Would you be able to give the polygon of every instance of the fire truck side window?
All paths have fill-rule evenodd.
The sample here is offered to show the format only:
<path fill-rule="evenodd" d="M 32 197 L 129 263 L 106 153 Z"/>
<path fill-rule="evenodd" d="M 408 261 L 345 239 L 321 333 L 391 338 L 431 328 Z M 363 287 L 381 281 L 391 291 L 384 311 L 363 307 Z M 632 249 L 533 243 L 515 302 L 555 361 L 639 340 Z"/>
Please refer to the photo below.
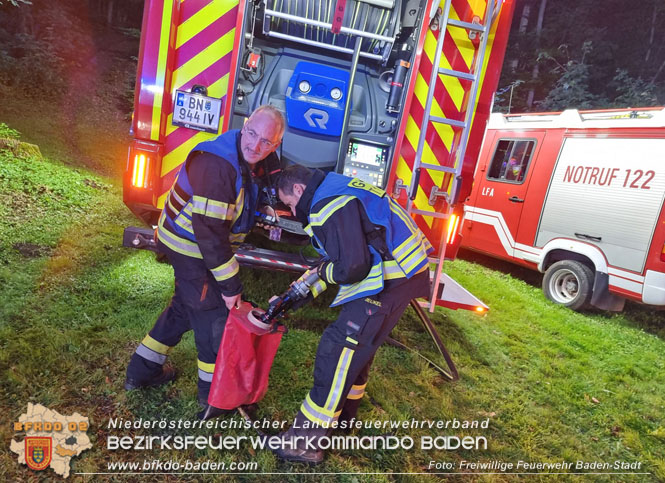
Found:
<path fill-rule="evenodd" d="M 509 140 L 503 139 L 498 141 L 494 156 L 491 163 L 488 174 L 488 179 L 518 183 L 522 183 L 525 177 L 535 144 L 535 140 Z"/>

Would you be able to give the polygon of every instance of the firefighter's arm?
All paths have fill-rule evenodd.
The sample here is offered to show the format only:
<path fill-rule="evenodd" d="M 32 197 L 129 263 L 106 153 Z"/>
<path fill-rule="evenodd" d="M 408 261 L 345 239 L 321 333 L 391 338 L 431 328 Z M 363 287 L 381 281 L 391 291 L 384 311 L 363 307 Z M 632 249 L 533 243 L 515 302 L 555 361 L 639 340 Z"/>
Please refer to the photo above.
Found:
<path fill-rule="evenodd" d="M 364 279 L 370 271 L 372 259 L 368 247 L 361 220 L 359 200 L 353 199 L 338 209 L 325 220 L 322 225 L 312 227 L 316 236 L 320 240 L 329 259 L 318 266 L 318 273 L 321 279 L 328 284 L 349 284 L 358 282 Z M 330 198 L 317 203 L 312 212 L 318 212 L 331 202 Z"/>
<path fill-rule="evenodd" d="M 213 273 L 227 305 L 237 303 L 237 297 L 242 291 L 242 285 L 238 276 L 239 266 L 233 254 L 229 238 L 232 221 L 236 209 L 235 186 L 236 173 L 231 164 L 212 154 L 202 153 L 192 159 L 187 169 L 193 192 L 192 225 L 206 267 Z"/>

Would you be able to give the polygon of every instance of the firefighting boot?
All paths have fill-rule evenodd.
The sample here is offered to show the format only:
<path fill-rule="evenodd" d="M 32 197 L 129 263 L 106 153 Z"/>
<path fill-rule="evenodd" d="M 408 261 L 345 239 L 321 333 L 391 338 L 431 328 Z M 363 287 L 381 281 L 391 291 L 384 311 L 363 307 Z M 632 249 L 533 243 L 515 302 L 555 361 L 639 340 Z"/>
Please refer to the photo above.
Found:
<path fill-rule="evenodd" d="M 304 434 L 297 434 L 293 427 L 288 430 L 278 434 L 282 444 L 272 451 L 281 459 L 292 462 L 305 463 L 311 465 L 317 465 L 324 461 L 324 451 L 310 447 L 304 440 L 307 436 Z"/>
<path fill-rule="evenodd" d="M 281 446 L 272 451 L 280 458 L 287 461 L 305 463 L 311 465 L 316 465 L 321 463 L 324 458 L 324 452 L 318 448 L 318 439 L 330 433 L 329 429 L 317 426 L 313 427 L 302 412 L 298 411 L 292 427 L 278 435 L 282 443 Z"/>
<path fill-rule="evenodd" d="M 231 414 L 235 412 L 235 410 L 231 410 L 221 409 L 208 404 L 208 399 L 210 388 L 210 383 L 199 380 L 198 385 L 198 403 L 202 410 L 196 414 L 199 420 L 204 420 L 213 419 L 223 415 Z"/>
<path fill-rule="evenodd" d="M 177 374 L 176 370 L 169 366 L 163 366 L 161 373 L 157 376 L 147 380 L 138 380 L 131 377 L 127 376 L 124 383 L 125 390 L 130 391 L 135 389 L 160 386 L 172 381 L 176 378 Z"/>
<path fill-rule="evenodd" d="M 197 414 L 198 419 L 203 420 L 207 420 L 216 418 L 222 416 L 232 414 L 235 412 L 235 409 L 223 409 L 219 408 L 206 404 L 205 408 Z"/>

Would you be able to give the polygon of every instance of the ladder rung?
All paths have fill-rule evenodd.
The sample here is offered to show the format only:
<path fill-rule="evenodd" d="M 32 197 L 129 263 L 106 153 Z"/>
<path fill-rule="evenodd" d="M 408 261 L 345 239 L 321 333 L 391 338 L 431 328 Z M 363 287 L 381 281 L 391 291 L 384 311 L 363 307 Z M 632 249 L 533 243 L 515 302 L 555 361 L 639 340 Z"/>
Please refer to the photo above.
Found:
<path fill-rule="evenodd" d="M 475 74 L 467 73 L 453 70 L 445 68 L 439 68 L 439 73 L 441 74 L 459 78 L 475 82 L 476 78 Z"/>
<path fill-rule="evenodd" d="M 436 116 L 430 116 L 430 121 L 434 122 L 451 125 L 452 126 L 462 128 L 466 127 L 466 126 L 465 122 L 451 119 L 444 118 Z"/>
<path fill-rule="evenodd" d="M 453 26 L 484 33 L 486 31 L 486 27 L 482 24 L 476 23 L 465 22 L 457 20 L 452 20 L 452 19 L 448 21 L 448 24 Z"/>
<path fill-rule="evenodd" d="M 408 212 L 424 216 L 428 216 L 436 218 L 445 219 L 449 218 L 449 214 L 447 213 L 442 213 L 434 211 L 428 211 L 416 209 L 412 209 Z"/>
<path fill-rule="evenodd" d="M 430 170 L 438 171 L 455 174 L 457 173 L 456 169 L 446 166 L 437 165 L 426 163 L 420 163 L 419 168 L 422 168 Z"/>

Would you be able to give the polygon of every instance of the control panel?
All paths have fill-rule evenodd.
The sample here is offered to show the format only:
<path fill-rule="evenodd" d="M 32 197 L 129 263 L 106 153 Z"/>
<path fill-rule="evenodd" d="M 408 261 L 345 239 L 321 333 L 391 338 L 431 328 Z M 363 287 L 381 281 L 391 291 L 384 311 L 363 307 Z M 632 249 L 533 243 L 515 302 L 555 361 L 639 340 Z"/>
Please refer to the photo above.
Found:
<path fill-rule="evenodd" d="M 343 170 L 343 174 L 360 179 L 365 182 L 371 185 L 383 188 L 387 177 L 387 166 L 389 146 L 367 142 L 355 139 L 351 139 L 349 143 Z"/>

